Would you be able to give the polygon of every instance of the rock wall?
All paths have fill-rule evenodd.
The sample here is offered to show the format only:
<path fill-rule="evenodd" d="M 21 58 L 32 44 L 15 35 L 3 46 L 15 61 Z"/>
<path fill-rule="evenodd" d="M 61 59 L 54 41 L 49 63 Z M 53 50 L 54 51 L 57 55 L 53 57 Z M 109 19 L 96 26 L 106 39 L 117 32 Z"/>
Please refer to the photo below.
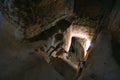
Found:
<path fill-rule="evenodd" d="M 114 44 L 114 46 L 111 43 L 111 39 L 112 39 L 111 35 L 107 32 L 106 31 L 102 31 L 98 36 L 96 40 L 95 46 L 93 50 L 89 56 L 88 61 L 87 61 L 85 69 L 84 68 L 83 73 L 80 79 L 78 80 L 119 80 L 120 68 L 118 64 L 116 62 L 115 58 L 113 58 L 114 50 L 113 52 L 113 47 L 116 47 L 115 46 Z M 117 53 L 119 53 L 118 51 Z"/>
<path fill-rule="evenodd" d="M 58 0 L 60 1 L 56 0 L 21 0 L 23 1 L 15 0 L 5 0 L 4 2 L 1 0 L 2 4 L 6 10 L 8 17 L 9 15 L 10 20 L 11 20 L 17 24 L 18 25 L 24 28 L 25 30 L 25 36 L 26 38 L 30 38 L 40 33 L 40 32 L 45 30 L 46 29 L 47 29 L 57 21 L 68 16 L 72 13 L 73 9 L 73 4 L 74 4 L 73 0 Z"/>
<path fill-rule="evenodd" d="M 108 23 L 107 27 L 108 31 L 110 31 L 114 38 L 116 38 L 120 44 L 120 34 L 119 36 L 120 32 L 120 17 L 119 19 L 120 15 L 120 1 L 118 0 L 117 0 L 115 5 L 113 9 L 112 10 L 112 11 L 109 16 L 108 19 Z"/>
<path fill-rule="evenodd" d="M 58 21 L 71 15 L 71 14 L 75 14 L 80 17 L 88 17 L 95 21 L 100 19 L 103 15 L 104 17 L 104 10 L 107 9 L 107 19 L 105 23 L 104 21 L 105 26 L 103 26 L 109 30 L 107 31 L 111 31 L 113 35 L 114 32 L 114 35 L 119 34 L 120 31 L 119 26 L 120 26 L 119 21 L 120 12 L 119 9 L 119 0 L 105 0 L 107 1 L 100 0 L 102 1 L 96 0 L 91 0 L 93 1 L 85 0 L 59 0 L 61 1 L 55 0 L 25 0 L 21 1 L 15 0 L 0 0 L 0 1 L 3 7 L 4 6 L 6 13 L 10 19 L 10 21 L 14 23 L 18 26 L 18 25 L 25 29 L 24 36 L 28 39 L 33 37 L 39 34 L 43 31 L 51 27 Z M 120 36 L 116 36 L 119 37 L 120 39 Z"/>

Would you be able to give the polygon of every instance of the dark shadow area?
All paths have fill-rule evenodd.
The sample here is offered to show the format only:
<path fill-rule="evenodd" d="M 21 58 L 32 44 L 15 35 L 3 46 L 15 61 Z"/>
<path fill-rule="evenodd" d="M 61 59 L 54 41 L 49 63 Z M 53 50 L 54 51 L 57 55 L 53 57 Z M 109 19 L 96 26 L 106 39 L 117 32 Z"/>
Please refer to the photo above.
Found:
<path fill-rule="evenodd" d="M 112 54 L 114 58 L 120 66 L 120 43 L 113 37 L 111 41 L 112 42 L 113 54 Z"/>
<path fill-rule="evenodd" d="M 91 19 L 98 19 L 103 15 L 105 8 L 109 14 L 110 11 L 111 13 L 111 11 L 114 6 L 116 0 L 75 0 L 74 3 L 74 13 L 81 17 L 81 16 L 93 18 Z"/>
<path fill-rule="evenodd" d="M 27 39 L 28 41 L 32 42 L 42 40 L 47 40 L 50 36 L 51 38 L 53 34 L 58 32 L 60 30 L 63 32 L 69 27 L 71 23 L 68 21 L 63 19 L 63 20 L 58 21 L 55 26 L 53 26 L 49 29 L 48 29 L 37 35 L 31 38 Z"/>

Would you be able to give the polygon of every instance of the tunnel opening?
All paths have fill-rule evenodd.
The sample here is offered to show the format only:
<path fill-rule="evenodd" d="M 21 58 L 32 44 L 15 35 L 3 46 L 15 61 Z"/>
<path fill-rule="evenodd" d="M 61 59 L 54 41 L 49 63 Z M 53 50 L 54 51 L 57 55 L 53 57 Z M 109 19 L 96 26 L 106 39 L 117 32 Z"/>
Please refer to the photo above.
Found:
<path fill-rule="evenodd" d="M 63 67 L 62 66 L 60 66 L 66 64 L 66 68 L 69 67 L 71 67 L 72 72 L 73 70 L 74 76 L 71 76 L 72 77 L 71 78 L 75 77 L 75 75 L 78 71 L 79 75 L 82 71 L 83 65 L 85 65 L 84 63 L 87 59 L 88 55 L 90 54 L 89 50 L 94 47 L 93 44 L 93 39 L 95 31 L 96 30 L 91 27 L 87 26 L 84 26 L 73 24 L 69 25 L 65 30 L 64 28 L 64 31 L 61 36 L 58 36 L 58 34 L 54 35 L 53 37 L 55 41 L 51 41 L 53 42 L 52 45 L 53 46 L 48 48 L 47 53 L 49 54 L 50 60 L 51 58 L 50 64 L 54 66 L 55 69 L 59 72 L 65 77 L 67 76 L 63 73 L 65 72 L 63 68 L 62 72 L 59 68 Z M 61 43 L 56 45 L 56 44 L 57 43 L 53 43 L 59 41 L 60 39 L 58 40 L 57 41 L 58 37 L 61 37 Z M 57 59 L 58 61 L 60 63 L 57 63 Z M 50 49 L 51 48 L 52 48 L 51 52 Z M 69 74 L 71 75 L 71 73 Z M 68 78 L 68 76 L 66 77 Z M 70 75 L 69 77 L 70 79 Z"/>
<path fill-rule="evenodd" d="M 78 18 L 81 20 L 83 20 L 80 18 L 88 18 L 88 21 L 86 22 L 82 21 L 83 22 L 82 26 L 87 29 L 87 26 L 96 30 L 92 37 L 94 37 L 93 38 L 89 40 L 89 39 L 83 36 L 84 35 L 80 36 L 85 32 L 79 34 L 77 33 L 84 31 L 84 30 L 79 31 L 74 34 L 72 30 L 74 30 L 74 28 L 70 29 L 67 28 L 71 27 L 73 20 L 72 21 L 68 18 L 60 20 L 59 19 L 58 17 L 58 22 L 57 23 L 56 21 L 54 25 L 51 21 L 50 24 L 52 23 L 52 26 L 43 26 L 46 27 L 48 27 L 42 30 L 36 35 L 34 35 L 28 39 L 29 38 L 25 38 L 25 41 L 28 41 L 33 44 L 38 42 L 35 41 L 41 42 L 43 41 L 44 43 L 41 43 L 39 44 L 40 48 L 41 51 L 50 58 L 51 62 L 47 62 L 51 65 L 54 66 L 55 70 L 65 77 L 66 80 L 73 80 L 73 77 L 77 75 L 75 74 L 78 73 L 77 76 L 78 77 L 82 75 L 80 74 L 82 70 L 79 69 L 83 69 L 83 65 L 85 65 L 86 64 L 82 61 L 86 61 L 89 55 L 90 53 L 91 55 L 90 49 L 94 48 L 94 45 L 95 39 L 101 30 L 107 28 L 107 26 L 104 26 L 104 22 L 105 23 L 105 25 L 109 23 L 107 21 L 106 24 L 104 19 L 107 18 L 104 16 L 108 16 L 108 12 L 109 14 L 113 8 L 114 4 L 116 0 L 105 0 L 107 1 L 101 0 L 90 0 L 92 1 L 86 0 L 74 0 L 73 15 L 73 16 Z M 112 37 L 112 41 L 113 54 L 112 54 L 114 58 L 120 66 L 120 57 L 119 59 L 120 54 L 120 50 L 119 46 L 120 46 L 119 42 L 116 40 L 120 38 L 114 39 L 116 38 Z M 36 23 L 37 21 L 37 20 L 34 19 L 39 19 L 40 17 L 40 15 L 43 19 L 47 16 L 41 16 L 41 15 L 45 14 L 43 10 L 43 13 L 39 14 L 39 11 L 34 12 L 38 14 L 32 14 L 34 15 L 29 14 L 29 11 L 30 9 L 27 9 L 28 10 L 26 16 L 27 15 L 26 20 L 25 18 L 26 23 L 31 25 L 32 24 Z M 43 0 L 32 0 L 30 4 L 26 5 L 29 8 L 33 1 L 33 7 L 35 4 L 36 10 L 40 7 L 37 6 Z M 46 50 L 50 47 L 48 46 L 52 46 L 53 50 L 53 51 L 51 54 L 53 53 L 58 53 L 56 56 L 58 57 L 50 56 Z M 86 23 L 89 23 L 94 24 L 92 23 L 97 22 L 97 26 L 90 26 Z M 59 13 L 59 9 L 58 8 L 58 13 L 55 12 L 54 9 L 52 9 L 55 14 L 57 14 Z M 92 76 L 95 80 L 97 78 L 94 78 L 97 74 L 93 75 Z M 44 27 L 42 26 L 38 25 L 38 27 L 42 28 Z M 67 45 L 69 44 L 69 47 L 63 47 Z M 78 24 L 74 24 L 75 26 L 79 25 L 79 22 Z M 68 37 L 71 36 L 71 38 L 70 39 L 66 38 Z M 105 62 L 102 63 L 107 64 L 111 62 L 105 63 L 107 62 Z M 116 16 L 111 16 L 115 19 Z M 76 72 L 76 66 L 78 66 L 77 69 L 78 69 Z M 116 11 L 115 14 L 120 13 Z M 33 19 L 33 23 L 31 23 L 31 24 L 28 22 L 32 22 Z M 90 20 L 93 20 L 93 22 L 90 22 Z M 80 27 L 75 30 L 75 31 L 79 29 Z M 88 31 L 88 35 L 90 35 L 91 31 L 90 34 Z M 2 2 L 6 0 L 1 0 Z M 53 0 L 56 2 L 57 2 L 57 0 Z M 70 43 L 67 42 L 70 40 Z M 86 56 L 86 59 L 83 58 Z M 68 0 L 66 1 L 70 1 L 72 0 Z M 21 6 L 20 4 L 17 6 Z M 30 17 L 30 21 L 28 20 Z M 39 22 L 38 20 L 39 24 L 40 24 L 40 20 Z M 98 67 L 100 66 L 96 66 L 94 67 Z M 119 35 L 119 32 L 118 34 L 115 35 Z M 54 17 L 54 16 L 55 15 L 51 16 Z M 71 33 L 71 35 L 68 34 Z M 14 13 L 13 16 L 14 18 Z M 35 16 L 36 18 L 33 17 Z M 40 45 L 42 44 L 43 46 Z M 94 56 L 93 54 L 92 57 Z M 46 7 L 45 9 L 47 9 Z M 40 10 L 42 10 L 41 8 Z M 17 23 L 16 21 L 15 23 Z M 20 25 L 19 23 L 18 25 Z M 112 34 L 114 34 L 113 32 Z M 54 37 L 54 41 L 53 39 Z M 63 39 L 64 37 L 64 41 Z M 104 45 L 103 43 L 102 45 Z M 42 54 L 41 52 L 40 54 Z M 102 61 L 101 59 L 100 61 Z M 75 63 L 75 67 L 74 65 Z M 88 65 L 87 67 L 89 67 Z M 111 72 L 110 74 L 112 74 Z M 114 10 L 113 11 L 114 13 Z M 109 33 L 109 30 L 108 31 Z M 31 47 L 31 44 L 30 45 Z M 45 47 L 44 45 L 45 44 Z M 54 51 L 55 50 L 55 52 Z"/>

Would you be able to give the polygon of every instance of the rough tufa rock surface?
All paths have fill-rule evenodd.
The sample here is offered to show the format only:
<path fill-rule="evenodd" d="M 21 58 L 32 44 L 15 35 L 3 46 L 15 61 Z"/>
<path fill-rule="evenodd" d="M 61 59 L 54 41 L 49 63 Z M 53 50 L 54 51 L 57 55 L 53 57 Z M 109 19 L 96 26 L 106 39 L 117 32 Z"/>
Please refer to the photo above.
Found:
<path fill-rule="evenodd" d="M 120 14 L 119 7 L 119 0 L 100 0 L 102 1 L 96 0 L 90 0 L 92 1 L 86 0 L 0 0 L 0 8 L 4 15 L 8 17 L 10 22 L 14 23 L 18 26 L 20 26 L 25 29 L 24 31 L 24 35 L 26 39 L 28 39 L 40 34 L 43 31 L 51 27 L 57 22 L 62 19 L 67 18 L 65 17 L 69 17 L 72 15 L 76 15 L 80 18 L 86 17 L 91 19 L 94 21 L 96 21 L 104 17 L 104 15 L 106 15 L 105 19 L 107 20 L 102 23 L 106 25 L 101 25 L 105 28 L 112 32 L 115 36 L 120 33 L 119 26 L 119 12 Z M 120 37 L 119 35 L 117 37 Z M 90 22 L 89 20 L 88 22 Z M 3 8 L 5 9 L 2 9 Z"/>
<path fill-rule="evenodd" d="M 30 38 L 36 35 L 47 28 L 51 27 L 52 24 L 60 19 L 65 17 L 71 14 L 73 9 L 73 0 L 7 0 L 3 1 L 1 0 L 1 2 L 4 7 L 5 8 L 8 15 L 11 21 L 12 20 L 16 24 L 21 26 L 21 27 L 25 28 L 26 32 L 25 30 L 25 36 L 26 38 Z"/>

